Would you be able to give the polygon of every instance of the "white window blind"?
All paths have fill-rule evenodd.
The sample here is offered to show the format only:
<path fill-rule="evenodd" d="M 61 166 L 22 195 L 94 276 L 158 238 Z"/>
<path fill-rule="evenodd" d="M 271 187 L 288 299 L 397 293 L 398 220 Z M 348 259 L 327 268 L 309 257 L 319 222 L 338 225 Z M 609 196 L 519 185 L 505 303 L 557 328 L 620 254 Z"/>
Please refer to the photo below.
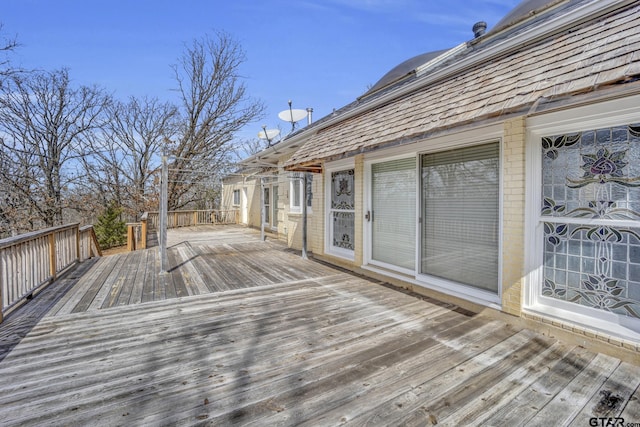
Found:
<path fill-rule="evenodd" d="M 371 256 L 373 260 L 390 264 L 411 270 L 415 270 L 416 200 L 416 157 L 373 164 L 371 169 L 372 173 L 372 210 L 370 218 L 372 222 L 372 251 Z"/>
<path fill-rule="evenodd" d="M 422 235 L 421 272 L 494 292 L 498 291 L 499 211 L 499 143 L 492 143 L 483 145 L 438 153 L 424 154 L 421 159 L 422 189 Z"/>

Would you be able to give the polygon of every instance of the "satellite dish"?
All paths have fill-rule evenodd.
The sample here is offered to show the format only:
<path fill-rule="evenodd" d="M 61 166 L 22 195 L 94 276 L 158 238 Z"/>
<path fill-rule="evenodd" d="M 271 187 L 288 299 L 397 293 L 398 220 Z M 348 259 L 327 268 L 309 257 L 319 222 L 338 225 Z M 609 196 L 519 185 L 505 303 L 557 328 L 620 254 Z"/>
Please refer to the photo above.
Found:
<path fill-rule="evenodd" d="M 278 114 L 278 116 L 281 120 L 293 123 L 297 122 L 307 117 L 307 111 L 300 109 L 289 109 L 283 111 Z"/>
<path fill-rule="evenodd" d="M 280 130 L 276 129 L 265 129 L 262 131 L 258 132 L 258 137 L 261 139 L 269 141 L 269 142 L 274 138 L 280 134 Z"/>

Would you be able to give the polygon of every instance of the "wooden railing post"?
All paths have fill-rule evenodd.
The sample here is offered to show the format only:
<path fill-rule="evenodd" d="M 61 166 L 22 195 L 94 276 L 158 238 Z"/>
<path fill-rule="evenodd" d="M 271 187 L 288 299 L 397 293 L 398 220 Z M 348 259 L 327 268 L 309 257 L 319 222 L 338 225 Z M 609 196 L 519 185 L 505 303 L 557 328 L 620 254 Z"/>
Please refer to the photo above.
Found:
<path fill-rule="evenodd" d="M 140 249 L 146 249 L 147 247 L 147 220 L 146 218 L 141 220 L 141 234 Z"/>
<path fill-rule="evenodd" d="M 56 273 L 57 269 L 56 262 L 56 251 L 55 230 L 49 234 L 49 251 L 50 271 L 51 281 L 54 281 L 56 278 Z"/>
<path fill-rule="evenodd" d="M 81 236 L 79 224 L 75 227 L 76 235 L 76 259 L 78 262 L 82 261 L 81 256 Z"/>
<path fill-rule="evenodd" d="M 129 223 L 127 225 L 127 250 L 130 251 L 135 251 L 136 247 L 135 240 L 135 225 L 137 224 Z"/>
<path fill-rule="evenodd" d="M 193 225 L 198 225 L 199 221 L 198 223 L 198 211 L 194 211 L 193 214 Z"/>

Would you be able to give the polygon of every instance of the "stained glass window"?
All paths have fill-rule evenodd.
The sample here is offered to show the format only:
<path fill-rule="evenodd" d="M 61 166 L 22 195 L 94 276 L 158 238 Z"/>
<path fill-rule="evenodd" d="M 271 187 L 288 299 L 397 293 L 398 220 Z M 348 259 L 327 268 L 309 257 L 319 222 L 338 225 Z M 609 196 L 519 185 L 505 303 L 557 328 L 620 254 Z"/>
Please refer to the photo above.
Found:
<path fill-rule="evenodd" d="M 331 173 L 331 204 L 330 208 L 331 234 L 332 246 L 336 248 L 354 251 L 355 214 L 354 170 L 350 169 Z"/>
<path fill-rule="evenodd" d="M 542 295 L 556 299 L 625 316 L 640 318 L 640 124 L 636 124 L 542 138 L 542 196 L 541 217 L 544 233 L 544 255 Z"/>

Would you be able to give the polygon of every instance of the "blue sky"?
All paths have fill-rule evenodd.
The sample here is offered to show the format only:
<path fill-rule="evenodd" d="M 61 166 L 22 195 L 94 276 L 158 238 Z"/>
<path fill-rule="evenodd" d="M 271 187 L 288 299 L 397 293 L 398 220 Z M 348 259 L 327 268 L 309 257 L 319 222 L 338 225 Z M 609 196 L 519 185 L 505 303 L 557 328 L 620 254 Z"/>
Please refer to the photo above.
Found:
<path fill-rule="evenodd" d="M 278 112 L 288 108 L 287 101 L 291 99 L 295 108 L 313 107 L 317 119 L 354 100 L 395 65 L 418 54 L 455 46 L 473 37 L 471 28 L 476 21 L 485 20 L 490 28 L 520 1 L 518 0 L 166 0 L 0 0 L 2 36 L 16 36 L 21 46 L 11 57 L 15 63 L 24 67 L 50 70 L 66 67 L 75 83 L 100 85 L 119 98 L 146 95 L 175 101 L 174 86 L 170 65 L 175 63 L 185 44 L 205 34 L 221 30 L 233 36 L 245 49 L 246 59 L 241 70 L 251 96 L 262 100 L 267 108 L 266 117 L 243 131 L 241 137 L 254 137 L 264 124 L 288 130 L 288 125 L 277 118 Z"/>

